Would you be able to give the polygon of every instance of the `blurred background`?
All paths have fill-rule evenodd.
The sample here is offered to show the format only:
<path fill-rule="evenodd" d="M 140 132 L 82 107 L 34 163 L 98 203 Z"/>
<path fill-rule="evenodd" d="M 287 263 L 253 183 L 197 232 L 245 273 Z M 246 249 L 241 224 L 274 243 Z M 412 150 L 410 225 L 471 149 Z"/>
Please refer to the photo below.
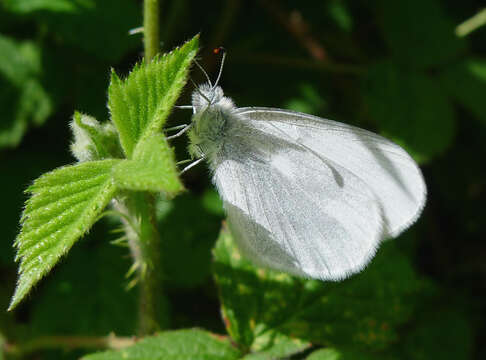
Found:
<path fill-rule="evenodd" d="M 421 220 L 395 242 L 410 261 L 416 274 L 429 284 L 428 296 L 417 297 L 414 311 L 394 341 L 404 346 L 400 356 L 406 359 L 486 359 L 486 345 L 486 34 L 484 0 L 323 0 L 319 1 L 235 0 L 218 1 L 166 0 L 161 4 L 161 36 L 163 52 L 169 50 L 200 32 L 202 48 L 198 59 L 213 79 L 216 75 L 220 59 L 211 50 L 222 45 L 229 51 L 221 85 L 238 106 L 266 106 L 288 108 L 352 124 L 380 133 L 405 147 L 421 165 L 430 194 Z M 129 30 L 142 25 L 142 2 L 133 0 L 0 0 L 0 230 L 0 343 L 9 355 L 16 355 L 15 344 L 49 335 L 130 335 L 134 333 L 137 291 L 127 291 L 125 275 L 130 265 L 128 250 L 108 244 L 116 236 L 109 221 L 100 221 L 14 313 L 5 312 L 15 284 L 17 268 L 12 247 L 25 197 L 23 190 L 42 173 L 75 161 L 69 152 L 71 135 L 68 124 L 75 109 L 104 121 L 108 119 L 106 103 L 110 67 L 124 75 L 142 58 L 142 34 L 128 35 Z M 171 202 L 159 203 L 160 229 L 167 258 L 164 262 L 167 297 L 171 328 L 200 326 L 219 333 L 225 332 L 219 313 L 219 303 L 210 270 L 212 249 L 224 215 L 204 164 L 191 170 L 182 178 L 190 191 Z M 76 359 L 82 350 L 27 350 L 25 359 Z M 190 113 L 179 109 L 170 116 L 169 126 L 190 122 Z M 186 138 L 175 141 L 178 160 L 187 159 Z M 178 104 L 189 104 L 192 86 L 188 85 Z M 204 79 L 196 67 L 191 74 L 196 83 Z"/>

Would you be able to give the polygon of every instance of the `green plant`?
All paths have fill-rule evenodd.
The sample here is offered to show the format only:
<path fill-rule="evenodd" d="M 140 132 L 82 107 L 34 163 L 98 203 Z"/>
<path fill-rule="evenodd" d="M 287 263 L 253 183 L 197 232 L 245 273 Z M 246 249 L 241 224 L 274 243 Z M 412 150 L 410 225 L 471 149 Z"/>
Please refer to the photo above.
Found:
<path fill-rule="evenodd" d="M 481 277 L 481 256 L 470 261 L 481 232 L 484 210 L 481 199 L 483 146 L 485 63 L 480 51 L 454 36 L 451 17 L 436 0 L 400 2 L 331 0 L 320 3 L 299 3 L 294 14 L 290 2 L 256 1 L 262 8 L 250 32 L 246 14 L 254 14 L 253 2 L 196 3 L 184 0 L 163 3 L 161 39 L 167 50 L 187 35 L 203 30 L 205 44 L 231 47 L 226 80 L 240 106 L 251 104 L 279 106 L 353 122 L 380 131 L 404 146 L 424 164 L 432 201 L 421 223 L 401 238 L 383 245 L 372 264 L 362 273 L 341 283 L 321 283 L 258 268 L 242 257 L 221 220 L 224 216 L 217 194 L 206 184 L 195 184 L 192 172 L 184 181 L 191 192 L 184 192 L 171 146 L 185 146 L 182 141 L 168 145 L 163 131 L 168 114 L 174 119 L 183 111 L 172 111 L 199 45 L 197 36 L 170 54 L 158 56 L 158 1 L 144 1 L 146 58 L 124 78 L 112 72 L 108 94 L 111 121 L 99 122 L 85 111 L 103 120 L 108 66 L 124 69 L 139 56 L 137 37 L 127 37 L 128 29 L 139 25 L 137 0 L 0 0 L 0 103 L 3 113 L 0 128 L 1 186 L 4 211 L 0 220 L 6 234 L 1 254 L 0 302 L 5 308 L 13 279 L 9 240 L 20 205 L 20 186 L 66 158 L 39 152 L 50 139 L 59 139 L 73 105 L 77 106 L 70 125 L 75 137 L 71 150 L 79 162 L 44 174 L 28 188 L 22 230 L 16 241 L 20 271 L 19 283 L 9 308 L 17 311 L 0 314 L 0 356 L 48 358 L 127 359 L 341 359 L 471 359 L 476 333 L 468 312 L 481 310 L 465 289 Z M 37 147 L 10 150 L 36 125 Z M 287 42 L 283 51 L 275 39 L 301 25 L 304 32 Z M 21 303 L 35 284 L 61 261 L 28 302 Z M 446 0 L 447 6 L 458 7 L 469 17 L 473 6 Z M 195 20 L 212 19 L 221 10 L 208 35 L 207 26 Z M 326 50 L 323 58 L 315 58 L 313 44 Z M 275 16 L 284 31 L 264 17 Z M 76 243 L 91 228 L 89 236 Z M 69 259 L 59 260 L 70 251 Z M 31 144 L 31 133 L 24 142 Z"/>

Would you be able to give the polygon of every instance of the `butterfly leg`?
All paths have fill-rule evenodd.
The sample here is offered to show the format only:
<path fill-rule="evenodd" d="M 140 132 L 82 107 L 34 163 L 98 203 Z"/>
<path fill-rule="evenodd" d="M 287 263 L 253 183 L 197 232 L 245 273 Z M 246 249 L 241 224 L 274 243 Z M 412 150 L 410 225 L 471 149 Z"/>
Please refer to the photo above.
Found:
<path fill-rule="evenodd" d="M 184 128 L 189 125 L 186 124 L 181 124 L 183 125 L 180 125 L 164 129 L 166 131 L 168 131 L 179 130 Z"/>
<path fill-rule="evenodd" d="M 180 109 L 188 109 L 193 110 L 193 106 L 191 105 L 187 105 L 177 106 L 176 104 L 175 108 Z"/>
<path fill-rule="evenodd" d="M 196 160 L 189 165 L 184 168 L 180 173 L 181 174 L 182 174 L 187 171 L 191 168 L 195 166 L 201 162 L 206 158 L 204 156 Z M 185 162 L 187 161 L 182 161 Z"/>
<path fill-rule="evenodd" d="M 175 138 L 176 138 L 182 135 L 186 132 L 192 127 L 192 123 L 188 125 L 182 125 L 169 128 L 165 130 L 177 130 L 182 129 L 179 131 L 175 134 L 167 137 L 168 140 Z"/>

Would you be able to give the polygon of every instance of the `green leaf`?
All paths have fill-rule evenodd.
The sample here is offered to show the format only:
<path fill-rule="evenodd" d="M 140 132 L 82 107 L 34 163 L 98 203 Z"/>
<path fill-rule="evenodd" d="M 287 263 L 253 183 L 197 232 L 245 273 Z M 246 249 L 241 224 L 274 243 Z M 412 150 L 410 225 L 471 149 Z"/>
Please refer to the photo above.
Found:
<path fill-rule="evenodd" d="M 379 129 L 387 137 L 401 145 L 406 149 L 419 161 L 427 161 L 441 154 L 451 145 L 455 132 L 455 124 L 453 110 L 444 90 L 434 79 L 420 72 L 402 68 L 390 62 L 385 62 L 377 64 L 370 68 L 366 82 L 365 94 L 371 116 L 378 124 Z"/>
<path fill-rule="evenodd" d="M 0 35 L 0 107 L 2 111 L 2 120 L 0 124 L 0 146 L 16 146 L 20 141 L 29 124 L 40 125 L 45 121 L 52 111 L 51 101 L 40 82 L 40 52 L 37 46 L 29 42 L 19 43 L 7 37 Z"/>
<path fill-rule="evenodd" d="M 133 360 L 185 360 L 189 359 L 208 360 L 235 360 L 240 358 L 240 354 L 238 350 L 233 347 L 228 339 L 222 336 L 216 335 L 203 330 L 195 329 L 188 330 L 168 331 L 156 336 L 145 338 L 136 344 L 118 351 L 108 351 L 90 355 L 83 357 L 83 360 L 116 360 L 120 359 Z"/>
<path fill-rule="evenodd" d="M 27 202 L 21 219 L 22 229 L 15 242 L 17 250 L 17 260 L 20 260 L 18 283 L 9 310 L 13 309 L 28 293 L 32 287 L 47 273 L 84 233 L 86 233 L 114 195 L 115 187 L 111 178 L 111 170 L 118 160 L 103 160 L 105 161 L 83 163 L 78 165 L 62 167 L 40 177 L 26 191 L 32 195 Z"/>
<path fill-rule="evenodd" d="M 267 335 L 273 338 L 268 339 L 263 336 L 258 339 L 264 347 L 260 350 L 257 350 L 253 353 L 245 356 L 242 360 L 263 360 L 286 359 L 293 355 L 300 353 L 311 346 L 310 343 L 297 339 L 291 338 L 282 334 L 268 333 Z M 256 344 L 252 347 L 255 349 L 259 348 L 258 344 Z"/>
<path fill-rule="evenodd" d="M 371 355 L 361 352 L 353 351 L 343 351 L 332 348 L 324 348 L 326 349 L 321 349 L 314 352 L 305 359 L 308 360 L 376 360 L 383 358 L 375 354 Z"/>
<path fill-rule="evenodd" d="M 378 350 L 386 347 L 397 339 L 397 327 L 409 319 L 415 306 L 417 292 L 421 289 L 422 284 L 417 278 L 410 263 L 397 249 L 392 242 L 384 243 L 372 263 L 360 274 L 338 283 L 333 283 L 302 279 L 285 274 L 254 267 L 249 260 L 242 257 L 235 245 L 228 230 L 223 229 L 214 251 L 215 260 L 214 269 L 216 281 L 219 286 L 224 322 L 231 337 L 245 349 L 258 350 L 271 347 L 271 341 L 261 342 L 266 338 L 270 339 L 280 334 L 319 344 L 332 344 L 346 346 L 354 346 Z"/>
<path fill-rule="evenodd" d="M 26 14 L 37 11 L 69 12 L 73 12 L 77 10 L 82 5 L 87 6 L 85 5 L 94 6 L 93 0 L 3 0 L 4 6 L 6 10 L 17 13 L 22 14 Z"/>
<path fill-rule="evenodd" d="M 441 76 L 441 80 L 449 93 L 456 98 L 458 102 L 474 114 L 480 120 L 486 125 L 486 103 L 485 99 L 486 89 L 486 61 L 477 59 L 470 59 L 463 62 L 447 67 Z"/>
<path fill-rule="evenodd" d="M 172 196 L 184 190 L 184 188 L 178 176 L 178 172 L 174 158 L 174 154 L 173 149 L 169 146 L 165 137 L 161 134 L 156 134 L 149 137 L 142 139 L 138 144 L 133 154 L 133 160 L 124 160 L 114 167 L 112 174 L 114 180 L 118 187 L 124 189 L 140 191 L 151 191 L 155 192 L 160 191 Z"/>
<path fill-rule="evenodd" d="M 425 67 L 433 65 L 445 64 L 465 49 L 465 43 L 454 34 L 455 23 L 448 18 L 438 0 L 415 0 L 399 1 L 379 0 L 383 33 L 395 60 L 406 66 Z"/>
<path fill-rule="evenodd" d="M 71 145 L 71 151 L 79 162 L 88 161 L 100 160 L 108 158 L 123 158 L 123 153 L 116 130 L 111 121 L 101 125 L 94 117 L 76 112 L 70 125 L 75 139 Z"/>
<path fill-rule="evenodd" d="M 400 347 L 397 352 L 401 354 L 403 359 L 408 359 L 423 360 L 436 358 L 443 360 L 464 360 L 474 358 L 473 354 L 474 342 L 474 334 L 471 322 L 466 313 L 468 305 L 464 300 L 459 302 L 452 298 L 458 294 L 451 295 L 447 296 L 448 302 L 447 306 L 442 305 L 444 297 L 437 297 L 432 305 L 417 316 L 413 327 L 410 327 L 407 332 L 407 337 L 400 343 Z"/>
<path fill-rule="evenodd" d="M 149 63 L 142 62 L 135 67 L 125 80 L 121 80 L 113 71 L 109 88 L 109 98 L 108 102 L 112 120 L 116 126 L 120 135 L 120 139 L 127 158 L 131 158 L 134 149 L 139 140 L 155 134 L 160 131 L 186 82 L 190 65 L 198 49 L 198 35 L 180 47 L 169 53 L 154 59 Z"/>

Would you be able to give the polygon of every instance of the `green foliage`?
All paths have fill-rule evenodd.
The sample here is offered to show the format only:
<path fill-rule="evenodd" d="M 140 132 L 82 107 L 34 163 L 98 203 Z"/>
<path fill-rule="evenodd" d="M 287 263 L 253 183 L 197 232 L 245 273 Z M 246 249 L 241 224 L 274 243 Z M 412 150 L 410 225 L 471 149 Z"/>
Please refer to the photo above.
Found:
<path fill-rule="evenodd" d="M 27 202 L 21 219 L 22 229 L 15 242 L 17 250 L 17 258 L 20 262 L 18 283 L 9 310 L 13 309 L 27 294 L 30 290 L 69 250 L 72 246 L 93 224 L 115 193 L 115 187 L 110 175 L 111 170 L 117 162 L 115 159 L 96 162 L 92 162 L 60 168 L 44 175 L 35 181 L 27 190 L 32 196 Z"/>
<path fill-rule="evenodd" d="M 170 208 L 164 215 L 159 218 L 159 226 L 162 243 L 161 253 L 163 258 L 162 262 L 163 272 L 169 285 L 176 288 L 192 288 L 203 285 L 210 278 L 211 250 L 216 240 L 221 226 L 222 213 L 212 214 L 206 210 L 200 197 L 193 194 L 188 193 L 179 196 L 170 202 Z"/>
<path fill-rule="evenodd" d="M 0 128 L 0 147 L 17 145 L 20 141 L 29 124 L 42 125 L 52 111 L 51 101 L 40 82 L 41 65 L 39 48 L 33 42 L 18 42 L 0 34 L 0 106 L 3 112 Z"/>
<path fill-rule="evenodd" d="M 60 263 L 56 269 L 43 283 L 36 293 L 37 301 L 33 302 L 30 313 L 30 319 L 27 337 L 32 338 L 41 334 L 89 335 L 105 336 L 113 331 L 118 335 L 131 336 L 136 322 L 136 292 L 126 291 L 124 275 L 131 264 L 131 259 L 125 256 L 127 249 L 113 246 L 106 241 L 107 226 L 99 225 L 94 227 L 86 241 L 79 242 L 70 252 L 68 260 Z"/>
<path fill-rule="evenodd" d="M 119 74 L 129 74 L 133 64 L 140 63 L 144 34 L 128 35 L 128 31 L 143 24 L 141 0 L 0 0 L 0 184 L 2 192 L 0 259 L 0 307 L 6 308 L 15 285 L 16 271 L 11 244 L 18 232 L 18 215 L 27 196 L 21 190 L 42 173 L 70 162 L 67 120 L 77 108 L 71 126 L 74 135 L 72 151 L 81 166 L 107 159 L 117 165 L 101 177 L 116 184 L 116 204 L 128 208 L 149 198 L 157 198 L 157 230 L 160 236 L 159 282 L 163 291 L 156 295 L 158 305 L 170 303 L 159 313 L 170 320 L 170 329 L 201 327 L 207 330 L 168 331 L 145 340 L 138 336 L 135 347 L 91 355 L 87 358 L 209 358 L 257 360 L 302 359 L 348 360 L 473 359 L 486 358 L 484 268 L 484 187 L 486 155 L 486 101 L 486 26 L 457 39 L 453 28 L 478 12 L 478 1 L 430 0 L 393 1 L 331 0 L 320 2 L 279 1 L 161 2 L 161 48 L 171 49 L 196 31 L 203 34 L 204 51 L 198 59 L 213 80 L 216 76 L 219 58 L 210 53 L 211 47 L 223 45 L 230 50 L 220 84 L 238 106 L 266 106 L 290 108 L 353 124 L 384 134 L 407 148 L 423 166 L 430 199 L 419 223 L 399 238 L 383 245 L 367 270 L 341 283 L 319 283 L 257 268 L 241 257 L 224 231 L 211 256 L 225 214 L 204 165 L 193 168 L 182 178 L 188 191 L 171 200 L 166 197 L 182 190 L 174 163 L 187 157 L 185 137 L 167 143 L 161 133 L 178 88 L 162 81 L 184 79 L 197 39 L 171 54 L 173 60 L 179 50 L 183 57 L 170 63 L 162 57 L 150 64 L 140 64 L 124 81 L 113 75 L 117 95 L 126 94 L 119 111 L 132 110 L 116 117 L 126 130 L 109 120 L 106 97 L 110 66 Z M 106 335 L 131 336 L 137 333 L 139 288 L 126 291 L 134 276 L 123 278 L 133 261 L 118 211 L 111 211 L 90 232 L 37 288 L 35 296 L 12 312 L 0 312 L 0 358 L 77 359 L 96 350 L 82 340 L 104 340 Z M 68 204 L 105 185 L 99 184 L 81 193 L 42 192 L 42 196 L 57 198 L 64 220 L 75 219 L 78 203 Z M 189 122 L 190 113 L 179 109 L 170 115 L 173 125 Z M 39 210 L 41 226 L 56 209 L 48 205 Z M 136 232 L 142 230 L 141 210 L 129 218 Z M 64 251 L 64 238 L 46 252 Z M 198 69 L 191 74 L 196 82 L 205 81 Z M 145 96 L 152 96 L 145 109 L 137 107 Z M 179 104 L 190 104 L 189 89 Z M 125 151 L 121 140 L 130 143 L 130 155 Z M 138 89 L 146 74 L 149 86 Z M 159 65 L 169 70 L 161 78 Z M 76 172 L 73 186 L 84 174 Z M 27 272 L 20 279 L 28 285 Z M 62 182 L 48 189 L 63 188 Z M 147 190 L 164 193 L 146 195 Z M 315 61 L 315 53 L 325 56 Z M 138 132 L 130 135 L 134 124 Z"/>
<path fill-rule="evenodd" d="M 79 9 L 80 6 L 93 6 L 93 0 L 2 0 L 5 7 L 9 11 L 21 14 L 26 14 L 37 11 L 69 12 L 74 12 Z"/>
<path fill-rule="evenodd" d="M 484 101 L 486 90 L 486 61 L 479 59 L 470 59 L 448 67 L 441 77 L 444 85 L 451 95 L 463 106 L 476 116 L 482 123 L 486 125 L 486 101 Z"/>
<path fill-rule="evenodd" d="M 121 142 L 126 155 L 130 159 L 138 141 L 159 132 L 164 124 L 186 81 L 190 63 L 196 54 L 198 46 L 198 35 L 178 49 L 155 59 L 149 64 L 142 63 L 136 66 L 123 82 L 113 71 L 109 91 L 109 106 L 112 119 L 119 133 Z"/>
<path fill-rule="evenodd" d="M 449 303 L 454 306 L 449 308 L 433 304 L 419 315 L 416 326 L 410 332 L 402 344 L 402 359 L 412 359 L 421 360 L 436 358 L 445 360 L 472 359 L 473 336 L 469 318 L 466 314 L 467 309 L 463 309 L 461 302 L 451 298 Z"/>
<path fill-rule="evenodd" d="M 71 151 L 75 157 L 79 162 L 99 160 L 110 158 L 122 158 L 123 154 L 116 129 L 110 121 L 102 125 L 94 117 L 76 112 L 70 125 L 75 139 L 71 145 Z"/>
<path fill-rule="evenodd" d="M 132 140 L 135 147 L 132 160 L 115 160 L 105 159 L 122 155 L 115 130 L 111 124 L 100 125 L 94 118 L 76 112 L 71 126 L 74 133 L 73 153 L 82 164 L 60 168 L 37 179 L 28 191 L 32 196 L 28 201 L 21 220 L 22 229 L 15 242 L 20 263 L 18 284 L 10 306 L 11 310 L 25 297 L 32 287 L 47 273 L 84 233 L 88 231 L 108 203 L 114 196 L 117 189 L 157 192 L 162 191 L 171 196 L 184 189 L 179 179 L 173 153 L 164 137 L 156 132 L 160 129 L 185 82 L 189 66 L 197 50 L 197 36 L 182 48 L 148 65 L 140 64 L 125 82 L 117 78 L 117 85 L 111 87 L 110 100 L 118 104 L 124 96 L 134 95 L 137 108 L 142 113 L 131 113 L 135 118 L 125 118 L 112 107 L 112 114 L 116 125 L 124 129 L 134 124 L 129 121 L 135 121 L 140 132 L 124 133 Z M 157 84 L 158 79 L 165 85 Z M 142 119 L 141 123 L 137 124 L 137 119 Z"/>
<path fill-rule="evenodd" d="M 375 355 L 371 355 L 365 354 L 361 352 L 349 351 L 342 351 L 331 348 L 324 348 L 326 349 L 321 349 L 314 352 L 305 359 L 308 360 L 377 360 L 381 358 Z"/>
<path fill-rule="evenodd" d="M 377 64 L 369 70 L 365 89 L 367 97 L 370 114 L 378 122 L 379 127 L 386 136 L 396 141 L 403 146 L 420 161 L 426 161 L 443 153 L 451 144 L 455 130 L 453 109 L 447 99 L 446 93 L 437 82 L 424 73 L 404 68 L 389 62 Z M 438 127 L 442 131 L 437 131 Z"/>
<path fill-rule="evenodd" d="M 174 159 L 173 151 L 169 146 L 164 136 L 160 134 L 140 139 L 135 149 L 133 155 L 133 160 L 124 160 L 114 167 L 112 175 L 115 182 L 118 188 L 139 191 L 150 191 L 155 192 L 162 191 L 171 197 L 184 190 L 184 188 L 178 176 L 178 171 Z"/>
<path fill-rule="evenodd" d="M 398 62 L 407 66 L 424 67 L 446 63 L 457 56 L 464 48 L 464 42 L 454 35 L 454 24 L 445 14 L 440 2 L 436 0 L 418 0 L 396 1 L 378 0 L 380 4 L 380 18 L 383 28 L 383 33 L 394 58 Z"/>
<path fill-rule="evenodd" d="M 145 338 L 135 345 L 118 351 L 111 351 L 85 356 L 82 360 L 112 360 L 119 359 L 142 360 L 150 359 L 153 360 L 185 360 L 190 359 L 213 360 L 235 360 L 240 358 L 238 350 L 233 347 L 228 339 L 202 330 L 194 329 L 189 330 L 184 330 L 165 332 L 157 336 Z"/>
<path fill-rule="evenodd" d="M 384 244 L 377 256 L 364 272 L 340 283 L 325 283 L 320 281 L 299 279 L 288 275 L 254 267 L 249 261 L 241 256 L 234 244 L 228 231 L 224 228 L 214 250 L 215 260 L 214 270 L 220 292 L 224 321 L 228 331 L 234 340 L 246 349 L 256 351 L 271 347 L 273 339 L 281 334 L 320 344 L 328 344 L 380 349 L 386 348 L 397 339 L 397 328 L 409 319 L 415 307 L 416 296 L 421 289 L 422 285 L 407 259 L 395 248 L 393 243 Z"/>
<path fill-rule="evenodd" d="M 271 346 L 267 346 L 264 350 L 248 354 L 241 359 L 246 360 L 264 360 L 283 359 L 287 358 L 291 356 L 302 352 L 311 346 L 311 344 L 296 338 L 292 338 L 282 334 L 274 335 L 276 334 L 271 334 Z M 266 342 L 270 339 L 266 339 L 262 342 Z"/>

